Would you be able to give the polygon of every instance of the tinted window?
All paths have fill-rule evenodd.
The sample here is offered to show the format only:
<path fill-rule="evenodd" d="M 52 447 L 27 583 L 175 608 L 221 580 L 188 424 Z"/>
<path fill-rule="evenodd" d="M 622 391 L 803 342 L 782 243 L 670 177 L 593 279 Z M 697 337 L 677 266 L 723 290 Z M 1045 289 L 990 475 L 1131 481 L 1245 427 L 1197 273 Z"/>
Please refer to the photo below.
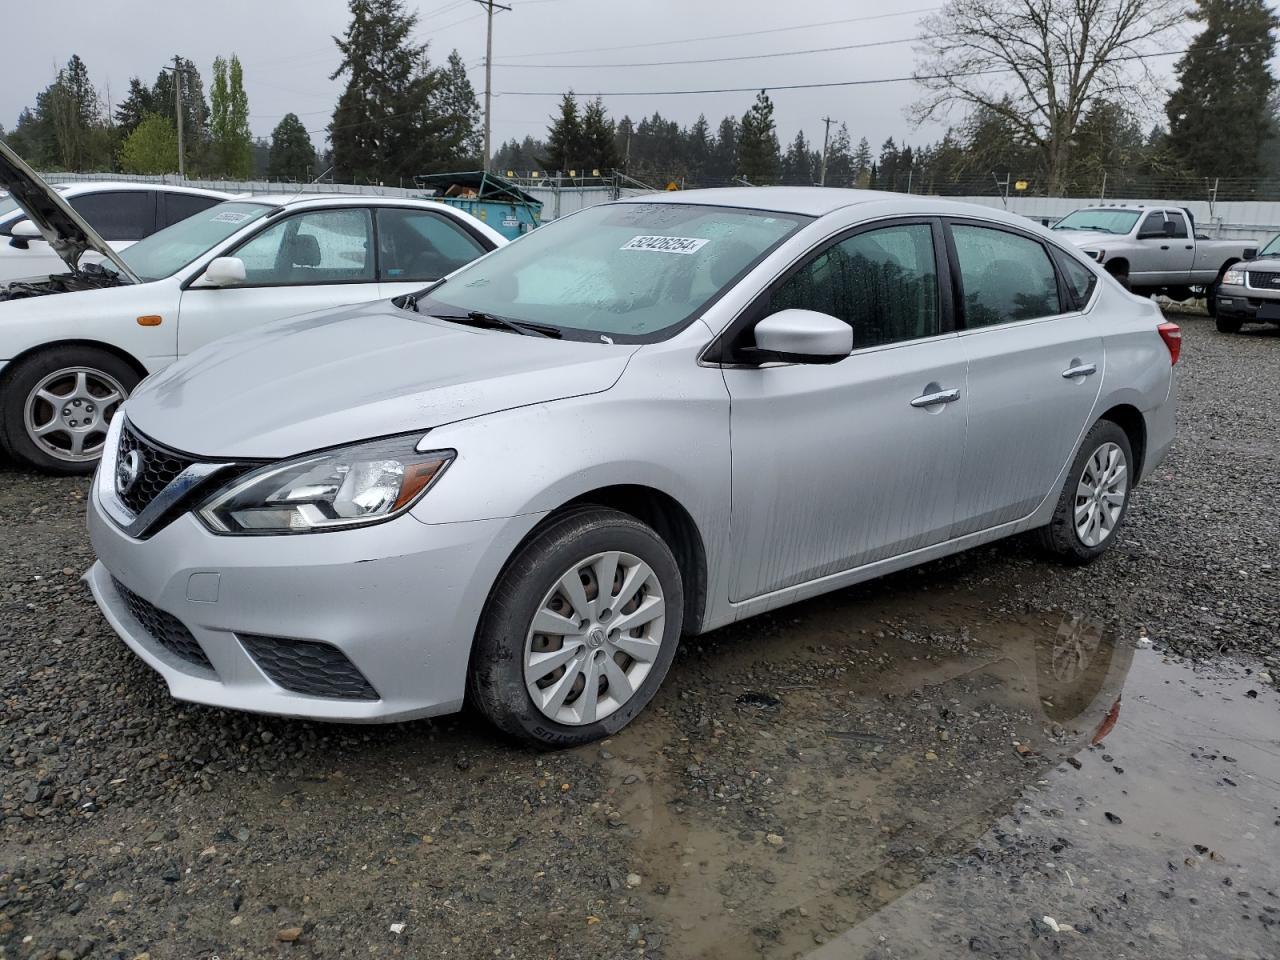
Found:
<path fill-rule="evenodd" d="M 1185 217 L 1180 213 L 1170 213 L 1169 220 L 1173 225 L 1171 236 L 1174 238 L 1188 238 L 1188 233 L 1187 226 Z"/>
<path fill-rule="evenodd" d="M 1148 235 L 1163 236 L 1164 225 L 1164 216 L 1159 211 L 1148 215 L 1143 221 L 1141 227 L 1138 232 L 1139 237 L 1147 237 Z"/>
<path fill-rule="evenodd" d="M 1058 259 L 1059 265 L 1067 282 L 1068 289 L 1074 300 L 1076 308 L 1082 308 L 1087 304 L 1097 283 L 1097 275 L 1073 258 L 1065 254 L 1059 254 Z"/>
<path fill-rule="evenodd" d="M 163 226 L 171 225 L 206 209 L 220 202 L 219 198 L 190 194 L 168 193 L 162 195 L 161 201 L 163 206 L 162 221 Z"/>
<path fill-rule="evenodd" d="M 928 224 L 911 224 L 871 230 L 854 236 L 825 250 L 791 277 L 771 296 L 768 313 L 791 308 L 813 310 L 837 317 L 853 327 L 855 349 L 936 335 L 941 332 L 937 277 L 932 230 Z"/>
<path fill-rule="evenodd" d="M 380 275 L 383 279 L 395 281 L 432 280 L 445 276 L 484 253 L 485 249 L 477 240 L 445 215 L 422 211 L 381 208 L 377 209 Z"/>
<path fill-rule="evenodd" d="M 155 194 L 149 191 L 139 191 L 88 194 L 68 199 L 69 204 L 107 241 L 120 241 L 139 240 L 155 232 Z"/>
<path fill-rule="evenodd" d="M 234 254 L 245 263 L 247 284 L 296 285 L 374 281 L 370 211 L 361 208 L 315 211 L 290 217 L 268 228 L 238 248 Z"/>
<path fill-rule="evenodd" d="M 1043 245 L 1038 241 L 1002 230 L 959 224 L 952 227 L 964 294 L 965 326 L 972 328 L 1053 315 L 1061 312 L 1055 270 Z"/>

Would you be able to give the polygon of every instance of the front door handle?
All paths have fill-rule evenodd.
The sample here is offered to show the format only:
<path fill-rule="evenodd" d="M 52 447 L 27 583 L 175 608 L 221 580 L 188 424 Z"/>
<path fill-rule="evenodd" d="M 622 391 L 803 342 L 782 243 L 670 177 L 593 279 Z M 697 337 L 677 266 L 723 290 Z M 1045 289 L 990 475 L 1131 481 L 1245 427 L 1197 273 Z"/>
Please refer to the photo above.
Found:
<path fill-rule="evenodd" d="M 1096 373 L 1097 368 L 1095 363 L 1078 363 L 1063 371 L 1061 375 L 1063 378 L 1070 379 L 1085 377 Z"/>
<path fill-rule="evenodd" d="M 928 407 L 957 401 L 960 396 L 960 389 L 948 389 L 924 394 L 910 401 L 911 406 L 918 408 Z"/>

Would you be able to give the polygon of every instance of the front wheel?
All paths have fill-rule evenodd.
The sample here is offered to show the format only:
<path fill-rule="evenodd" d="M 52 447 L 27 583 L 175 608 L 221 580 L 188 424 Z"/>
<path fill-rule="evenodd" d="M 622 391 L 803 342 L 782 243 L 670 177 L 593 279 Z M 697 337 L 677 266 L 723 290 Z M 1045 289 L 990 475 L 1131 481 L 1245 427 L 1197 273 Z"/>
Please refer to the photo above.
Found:
<path fill-rule="evenodd" d="M 1239 333 L 1243 325 L 1243 320 L 1238 317 L 1232 317 L 1216 314 L 1215 317 L 1215 325 L 1218 332 L 1226 334 L 1232 334 Z"/>
<path fill-rule="evenodd" d="M 654 530 L 625 513 L 597 507 L 582 507 L 555 519 L 523 546 L 506 567 L 490 597 L 476 637 L 468 680 L 469 698 L 500 730 L 544 746 L 573 746 L 608 736 L 625 726 L 652 699 L 672 662 L 681 632 L 684 601 L 682 578 L 670 549 Z"/>
<path fill-rule="evenodd" d="M 93 347 L 63 346 L 45 350 L 13 366 L 0 387 L 0 442 L 11 457 L 34 468 L 58 474 L 91 474 L 101 454 L 109 421 L 141 378 L 131 365 L 115 355 Z"/>
<path fill-rule="evenodd" d="M 1126 515 L 1133 483 L 1133 455 L 1127 435 L 1116 423 L 1102 419 L 1089 431 L 1066 478 L 1050 523 L 1039 531 L 1040 544 L 1050 552 L 1071 563 L 1087 563 L 1097 558 L 1113 543 Z"/>

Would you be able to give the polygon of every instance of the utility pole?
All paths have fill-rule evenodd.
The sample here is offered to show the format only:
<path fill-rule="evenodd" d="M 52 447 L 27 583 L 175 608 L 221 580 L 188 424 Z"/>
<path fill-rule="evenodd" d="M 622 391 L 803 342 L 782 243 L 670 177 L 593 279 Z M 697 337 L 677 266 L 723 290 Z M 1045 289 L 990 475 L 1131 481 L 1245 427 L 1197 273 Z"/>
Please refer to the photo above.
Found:
<path fill-rule="evenodd" d="M 487 27 L 485 71 L 484 114 L 484 157 L 483 167 L 486 172 L 490 172 L 491 154 L 491 120 L 493 21 L 495 8 L 511 12 L 512 7 L 492 0 L 475 0 L 487 9 Z"/>
<path fill-rule="evenodd" d="M 166 70 L 172 70 L 174 74 L 175 104 L 175 112 L 178 147 L 178 172 L 180 179 L 185 179 L 183 114 L 182 89 L 183 66 L 182 68 L 180 56 L 174 55 L 174 67 L 165 67 Z"/>
<path fill-rule="evenodd" d="M 832 118 L 828 117 L 821 118 L 825 125 L 824 132 L 824 140 L 821 163 L 820 176 L 820 186 L 825 186 L 825 182 L 827 167 L 829 136 L 830 125 L 834 122 Z"/>

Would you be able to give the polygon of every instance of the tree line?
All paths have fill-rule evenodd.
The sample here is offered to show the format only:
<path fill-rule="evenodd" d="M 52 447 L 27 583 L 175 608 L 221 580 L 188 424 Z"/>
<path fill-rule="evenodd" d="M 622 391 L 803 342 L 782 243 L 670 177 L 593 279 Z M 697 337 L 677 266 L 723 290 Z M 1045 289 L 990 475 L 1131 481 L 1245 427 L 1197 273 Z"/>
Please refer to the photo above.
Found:
<path fill-rule="evenodd" d="M 566 92 L 543 138 L 510 139 L 498 147 L 491 167 L 500 172 L 589 175 L 619 171 L 650 185 L 812 184 L 948 194 L 1011 192 L 1023 184 L 1035 193 L 1154 196 L 1217 189 L 1219 198 L 1280 194 L 1280 103 L 1271 69 L 1277 19 L 1262 0 L 1197 0 L 1188 12 L 1184 0 L 1102 0 L 1082 6 L 1072 0 L 954 0 L 926 19 L 915 76 L 921 95 L 911 110 L 915 120 L 950 118 L 941 137 L 924 143 L 888 138 L 876 149 L 842 122 L 780 142 L 772 99 L 762 89 L 742 114 L 725 116 L 715 125 L 704 115 L 686 126 L 655 111 L 645 116 L 612 118 L 600 98 L 582 101 Z M 251 138 L 242 64 L 235 55 L 214 60 L 208 99 L 199 69 L 185 57 L 159 71 L 153 84 L 133 77 L 124 100 L 109 108 L 78 55 L 72 57 L 5 139 L 41 169 L 170 172 L 177 168 L 176 116 L 181 101 L 186 169 L 207 176 L 307 179 L 322 171 L 343 182 L 404 184 L 417 174 L 476 168 L 483 165 L 480 106 L 457 50 L 435 65 L 419 35 L 431 32 L 400 0 L 349 0 L 350 22 L 343 36 L 334 38 L 342 60 L 330 78 L 345 82 L 328 125 L 326 154 L 318 159 L 310 134 L 295 113 L 281 119 L 269 140 Z M 1166 54 L 1187 17 L 1200 29 L 1175 62 L 1173 91 L 1163 91 L 1148 59 Z"/>

